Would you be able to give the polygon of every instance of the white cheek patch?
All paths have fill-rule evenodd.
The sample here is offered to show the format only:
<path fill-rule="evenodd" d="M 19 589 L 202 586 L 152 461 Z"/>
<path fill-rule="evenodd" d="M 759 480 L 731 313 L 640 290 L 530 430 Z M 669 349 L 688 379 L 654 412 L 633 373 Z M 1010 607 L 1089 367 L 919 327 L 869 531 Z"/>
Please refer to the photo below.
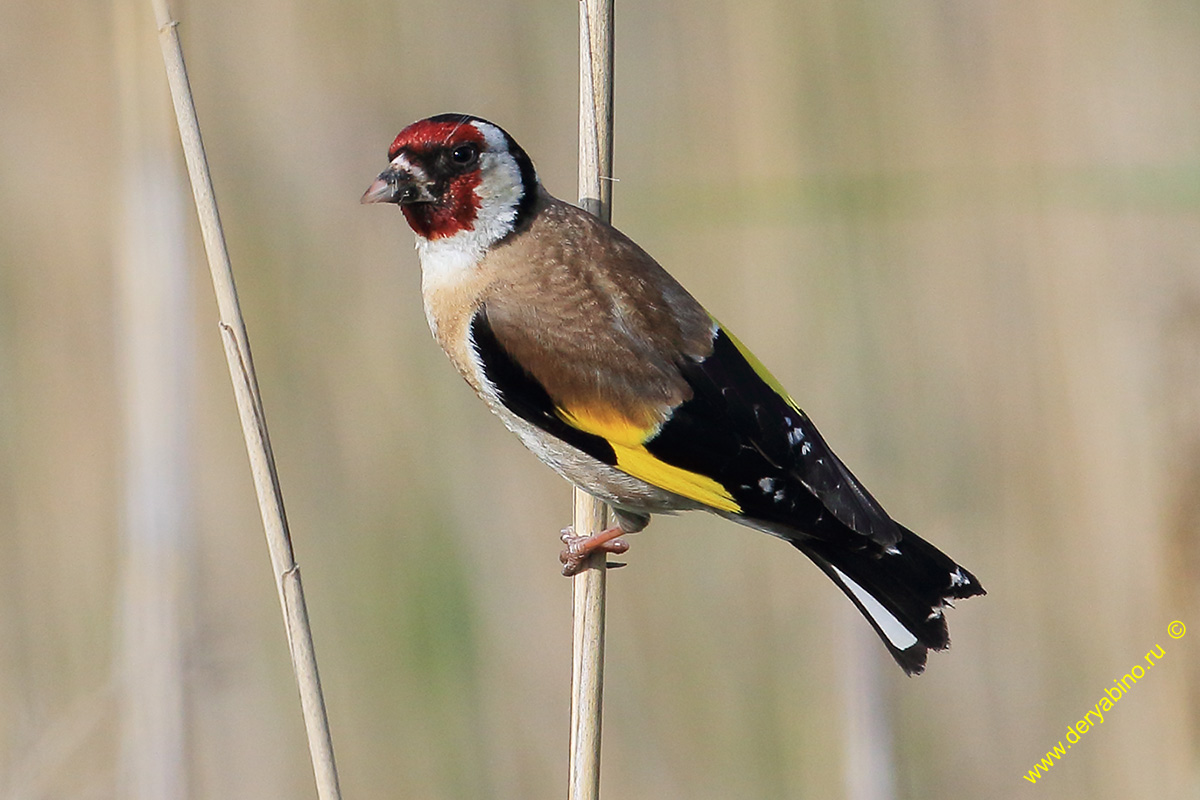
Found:
<path fill-rule="evenodd" d="M 485 139 L 486 149 L 480 156 L 481 180 L 475 191 L 480 203 L 474 228 L 491 243 L 496 241 L 511 232 L 517 215 L 517 209 L 524 195 L 524 188 L 519 167 L 515 159 L 509 152 L 507 139 L 499 129 L 489 124 L 474 123 Z"/>
<path fill-rule="evenodd" d="M 910 631 L 874 597 L 835 566 L 830 565 L 842 583 L 861 604 L 863 608 L 895 648 L 902 651 L 907 649 L 917 643 L 917 637 Z"/>

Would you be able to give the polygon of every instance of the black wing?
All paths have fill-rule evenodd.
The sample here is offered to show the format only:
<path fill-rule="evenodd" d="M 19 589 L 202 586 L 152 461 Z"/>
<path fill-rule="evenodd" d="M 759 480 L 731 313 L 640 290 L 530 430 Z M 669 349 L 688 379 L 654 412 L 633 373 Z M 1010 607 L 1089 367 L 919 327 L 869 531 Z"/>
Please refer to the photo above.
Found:
<path fill-rule="evenodd" d="M 693 391 L 692 397 L 675 409 L 656 435 L 644 444 L 649 452 L 665 462 L 709 477 L 721 483 L 738 503 L 744 516 L 771 526 L 790 528 L 818 537 L 843 526 L 886 547 L 898 541 L 902 535 L 897 525 L 831 450 L 809 418 L 787 396 L 772 376 L 724 328 L 716 327 L 712 354 L 701 360 L 686 360 L 679 368 Z"/>

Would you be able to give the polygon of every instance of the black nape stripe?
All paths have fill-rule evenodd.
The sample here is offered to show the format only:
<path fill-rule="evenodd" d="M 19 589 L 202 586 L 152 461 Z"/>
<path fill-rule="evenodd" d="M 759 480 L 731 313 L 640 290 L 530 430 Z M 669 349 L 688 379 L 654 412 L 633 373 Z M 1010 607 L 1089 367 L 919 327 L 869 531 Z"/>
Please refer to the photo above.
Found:
<path fill-rule="evenodd" d="M 616 465 L 616 455 L 611 445 L 602 437 L 581 431 L 566 423 L 557 413 L 555 403 L 543 386 L 511 357 L 496 337 L 487 319 L 486 308 L 481 308 L 473 317 L 470 326 L 471 342 L 482 363 L 484 376 L 495 388 L 503 405 L 518 417 L 585 453 L 608 465 Z"/>
<path fill-rule="evenodd" d="M 513 233 L 518 233 L 527 229 L 532 223 L 534 216 L 534 209 L 538 194 L 538 181 L 535 168 L 531 159 L 526 153 L 506 131 L 500 129 L 506 139 L 510 152 L 518 166 L 522 187 L 522 195 L 516 207 L 516 215 L 513 222 Z"/>

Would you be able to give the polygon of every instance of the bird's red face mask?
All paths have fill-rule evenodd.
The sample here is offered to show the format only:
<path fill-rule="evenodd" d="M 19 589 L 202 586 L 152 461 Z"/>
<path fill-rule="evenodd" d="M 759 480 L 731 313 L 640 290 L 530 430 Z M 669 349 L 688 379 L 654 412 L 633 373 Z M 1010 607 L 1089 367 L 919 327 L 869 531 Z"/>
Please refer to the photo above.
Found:
<path fill-rule="evenodd" d="M 450 121 L 423 120 L 404 129 L 397 137 L 389 150 L 390 166 L 380 174 L 363 195 L 361 203 L 394 203 L 400 206 L 413 230 L 426 239 L 449 237 L 474 227 L 481 201 L 477 190 L 481 182 L 480 157 L 486 146 L 484 136 L 475 125 L 460 120 Z"/>

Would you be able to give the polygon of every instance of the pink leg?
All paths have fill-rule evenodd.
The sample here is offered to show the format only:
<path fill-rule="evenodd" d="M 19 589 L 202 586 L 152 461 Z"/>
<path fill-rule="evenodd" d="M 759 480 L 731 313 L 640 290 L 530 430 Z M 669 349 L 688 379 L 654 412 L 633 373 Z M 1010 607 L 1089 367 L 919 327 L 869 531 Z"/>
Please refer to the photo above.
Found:
<path fill-rule="evenodd" d="M 584 561 L 593 553 L 597 551 L 618 554 L 626 552 L 629 548 L 628 543 L 619 538 L 624 532 L 618 525 L 588 537 L 576 536 L 570 526 L 562 531 L 561 539 L 567 546 L 560 555 L 560 560 L 564 565 L 563 574 L 567 576 L 575 575 L 582 570 Z M 607 566 L 614 567 L 623 565 L 614 563 Z"/>

